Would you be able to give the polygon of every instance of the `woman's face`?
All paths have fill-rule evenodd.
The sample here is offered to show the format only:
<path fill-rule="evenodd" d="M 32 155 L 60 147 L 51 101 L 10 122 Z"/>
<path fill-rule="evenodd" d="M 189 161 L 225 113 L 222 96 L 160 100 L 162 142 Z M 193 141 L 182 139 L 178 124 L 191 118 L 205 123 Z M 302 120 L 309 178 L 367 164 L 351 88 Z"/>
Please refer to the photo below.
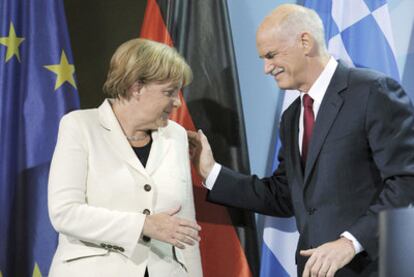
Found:
<path fill-rule="evenodd" d="M 177 108 L 181 106 L 179 95 L 180 87 L 176 83 L 170 82 L 162 82 L 164 83 L 153 82 L 142 86 L 139 91 L 139 107 L 144 112 L 142 113 L 145 118 L 146 125 L 149 125 L 149 129 L 156 129 L 160 127 L 165 127 L 168 123 L 168 119 L 171 113 Z"/>

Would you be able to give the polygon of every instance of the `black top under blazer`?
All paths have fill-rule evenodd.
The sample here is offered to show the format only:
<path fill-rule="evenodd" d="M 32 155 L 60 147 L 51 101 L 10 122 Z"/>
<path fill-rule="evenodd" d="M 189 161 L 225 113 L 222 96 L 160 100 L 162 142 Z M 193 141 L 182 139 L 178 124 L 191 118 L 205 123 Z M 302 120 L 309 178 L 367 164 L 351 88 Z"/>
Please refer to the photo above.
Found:
<path fill-rule="evenodd" d="M 324 243 L 338 239 L 341 233 L 348 231 L 359 241 L 365 250 L 354 258 L 351 262 L 334 276 L 375 276 L 378 264 L 378 212 L 393 207 L 405 206 L 414 201 L 414 116 L 412 104 L 401 86 L 395 81 L 377 72 L 365 69 L 347 68 L 340 61 L 322 101 L 315 123 L 309 149 L 305 170 L 302 169 L 298 142 L 300 107 L 300 97 L 282 115 L 280 127 L 281 148 L 278 155 L 279 166 L 272 176 L 261 179 L 256 176 L 246 176 L 223 167 L 212 190 L 209 194 L 209 200 L 222 204 L 246 209 L 264 214 L 282 217 L 295 216 L 300 235 L 296 255 L 299 275 L 303 270 L 307 259 L 299 255 L 299 250 L 317 247 Z"/>

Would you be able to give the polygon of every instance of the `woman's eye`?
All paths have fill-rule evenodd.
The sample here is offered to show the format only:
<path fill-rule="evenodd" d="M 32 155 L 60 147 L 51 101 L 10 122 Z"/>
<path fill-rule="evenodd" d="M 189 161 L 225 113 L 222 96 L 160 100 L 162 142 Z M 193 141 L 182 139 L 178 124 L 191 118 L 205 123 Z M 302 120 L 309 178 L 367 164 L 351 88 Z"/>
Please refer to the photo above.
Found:
<path fill-rule="evenodd" d="M 170 91 L 166 91 L 165 94 L 167 97 L 174 97 L 178 95 L 179 90 L 172 90 Z"/>

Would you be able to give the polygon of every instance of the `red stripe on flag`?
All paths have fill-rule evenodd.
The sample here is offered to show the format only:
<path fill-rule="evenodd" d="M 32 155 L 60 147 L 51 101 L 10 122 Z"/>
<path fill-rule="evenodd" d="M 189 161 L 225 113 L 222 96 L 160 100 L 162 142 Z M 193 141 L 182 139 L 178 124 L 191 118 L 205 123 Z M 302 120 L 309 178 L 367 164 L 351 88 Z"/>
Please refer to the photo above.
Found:
<path fill-rule="evenodd" d="M 202 179 L 192 166 L 192 174 L 197 221 L 202 226 L 200 248 L 204 276 L 209 277 L 225 276 L 226 277 L 245 277 L 252 276 L 245 254 L 238 237 L 227 210 L 225 207 L 213 204 L 206 201 L 207 190 L 201 186 Z M 164 22 L 159 6 L 155 0 L 148 0 L 141 32 L 140 37 L 154 40 L 173 46 L 173 42 Z M 180 97 L 182 105 L 170 118 L 177 122 L 188 130 L 196 130 L 192 119 L 185 101 L 181 92 Z"/>

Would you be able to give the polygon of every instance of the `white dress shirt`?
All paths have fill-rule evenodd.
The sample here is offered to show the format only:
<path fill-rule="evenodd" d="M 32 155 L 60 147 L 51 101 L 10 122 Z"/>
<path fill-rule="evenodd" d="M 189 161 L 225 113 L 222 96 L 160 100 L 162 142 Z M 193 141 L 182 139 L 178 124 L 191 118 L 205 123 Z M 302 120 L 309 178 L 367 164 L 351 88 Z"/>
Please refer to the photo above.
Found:
<path fill-rule="evenodd" d="M 324 69 L 311 87 L 307 93 L 313 100 L 313 109 L 315 121 L 316 121 L 319 109 L 327 89 L 337 67 L 338 63 L 332 56 L 328 62 Z M 203 185 L 210 190 L 212 189 L 221 169 L 221 164 L 216 163 L 213 167 L 210 173 L 207 177 Z M 346 231 L 341 234 L 341 237 L 344 237 L 352 241 L 356 254 L 360 253 L 364 250 L 362 246 L 358 241 L 352 234 Z M 300 117 L 299 132 L 298 142 L 300 151 L 300 154 L 302 151 L 302 143 L 304 130 L 303 119 L 303 105 L 301 105 Z M 301 103 L 303 99 L 304 92 L 300 92 Z"/>

